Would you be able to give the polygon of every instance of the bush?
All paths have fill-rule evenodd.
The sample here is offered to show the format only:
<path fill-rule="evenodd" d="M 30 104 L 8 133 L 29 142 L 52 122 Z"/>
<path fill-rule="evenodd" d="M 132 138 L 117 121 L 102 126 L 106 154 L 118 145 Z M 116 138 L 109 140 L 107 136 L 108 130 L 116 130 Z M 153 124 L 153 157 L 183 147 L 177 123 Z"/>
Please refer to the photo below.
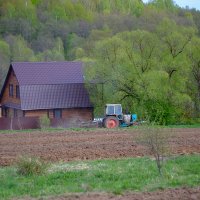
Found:
<path fill-rule="evenodd" d="M 42 115 L 44 116 L 40 117 L 39 122 L 40 120 L 40 126 L 42 129 L 47 128 L 51 127 L 50 126 L 50 120 L 46 115 Z"/>
<path fill-rule="evenodd" d="M 46 173 L 48 166 L 48 164 L 40 159 L 40 158 L 24 156 L 22 157 L 20 157 L 17 163 L 17 173 L 21 175 L 27 176 L 36 175 L 42 175 Z"/>
<path fill-rule="evenodd" d="M 146 147 L 147 151 L 155 158 L 156 164 L 160 175 L 162 175 L 162 169 L 164 158 L 165 158 L 169 155 L 170 151 L 169 140 L 172 135 L 172 130 L 168 128 L 164 128 L 155 124 L 156 123 L 147 123 L 147 124 L 140 127 L 139 128 L 140 133 L 138 137 L 136 139 L 137 143 L 138 143 Z"/>
<path fill-rule="evenodd" d="M 161 125 L 166 125 L 175 123 L 177 117 L 179 116 L 178 113 L 174 112 L 175 108 L 173 106 L 166 102 L 160 100 L 156 100 L 152 99 L 145 102 L 145 108 L 147 112 L 147 116 L 146 116 L 151 123 L 155 123 Z"/>

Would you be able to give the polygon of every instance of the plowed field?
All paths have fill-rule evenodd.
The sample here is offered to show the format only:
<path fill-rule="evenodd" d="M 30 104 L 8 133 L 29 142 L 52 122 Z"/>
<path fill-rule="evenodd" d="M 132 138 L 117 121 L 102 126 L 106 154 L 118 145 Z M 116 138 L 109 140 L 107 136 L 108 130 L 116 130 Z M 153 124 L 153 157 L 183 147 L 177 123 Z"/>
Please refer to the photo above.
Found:
<path fill-rule="evenodd" d="M 139 134 L 135 129 L 126 130 L 128 129 L 108 130 L 102 128 L 101 129 L 86 131 L 67 131 L 45 132 L 38 131 L 28 132 L 0 134 L 0 166 L 5 166 L 13 164 L 19 155 L 29 155 L 38 156 L 46 160 L 54 162 L 61 161 L 83 160 L 92 159 L 114 158 L 129 157 L 137 157 L 146 155 L 147 153 L 143 146 L 138 145 L 135 140 L 135 137 Z M 173 135 L 170 139 L 170 144 L 173 154 L 183 154 L 200 153 L 200 129 L 196 128 L 186 129 L 172 129 Z"/>
<path fill-rule="evenodd" d="M 111 194 L 94 194 L 90 193 L 81 195 L 74 195 L 68 196 L 70 195 L 63 196 L 53 197 L 48 198 L 48 200 L 96 200 L 199 200 L 200 198 L 200 188 L 182 188 L 178 189 L 170 189 L 162 191 L 151 192 L 137 193 L 125 193 L 122 195 L 118 195 L 118 196 Z M 23 199 L 26 200 L 32 200 L 30 199 Z"/>

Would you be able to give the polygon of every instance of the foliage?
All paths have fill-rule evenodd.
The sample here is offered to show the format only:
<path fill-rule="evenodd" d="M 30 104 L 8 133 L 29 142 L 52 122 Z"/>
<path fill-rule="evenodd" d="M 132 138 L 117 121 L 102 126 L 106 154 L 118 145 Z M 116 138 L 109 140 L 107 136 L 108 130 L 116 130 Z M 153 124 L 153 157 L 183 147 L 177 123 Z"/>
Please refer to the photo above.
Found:
<path fill-rule="evenodd" d="M 50 127 L 50 120 L 47 115 L 44 115 L 40 117 L 39 121 L 41 129 L 45 129 Z"/>
<path fill-rule="evenodd" d="M 8 64 L 10 60 L 11 54 L 9 44 L 7 42 L 0 40 L 0 89 L 1 87 L 2 86 L 5 79 L 6 74 L 8 70 Z"/>
<path fill-rule="evenodd" d="M 11 60 L 18 61 L 34 61 L 35 59 L 34 52 L 29 48 L 27 43 L 24 39 L 24 38 L 20 36 L 21 35 L 15 36 L 10 35 L 6 37 L 7 44 L 8 43 L 10 46 L 11 56 Z"/>
<path fill-rule="evenodd" d="M 160 114 L 162 117 L 161 124 L 172 124 L 184 122 L 199 116 L 199 99 L 198 52 L 200 25 L 200 12 L 196 10 L 188 10 L 178 8 L 172 0 L 153 0 L 146 4 L 139 0 L 66 0 L 42 0 L 9 0 L 0 2 L 0 88 L 4 80 L 11 61 L 49 61 L 80 60 L 84 62 L 87 67 L 85 74 L 87 86 L 90 90 L 91 98 L 95 106 L 95 115 L 103 115 L 103 108 L 106 103 L 122 103 L 124 109 L 128 108 L 131 112 L 138 113 L 139 118 L 144 120 L 148 117 L 153 122 Z"/>
<path fill-rule="evenodd" d="M 57 196 L 61 194 L 92 191 L 105 192 L 113 192 L 119 194 L 128 191 L 150 191 L 159 189 L 183 187 L 194 187 L 199 185 L 199 181 L 200 171 L 199 172 L 200 159 L 200 155 L 191 155 L 189 156 L 183 156 L 175 157 L 166 161 L 166 163 L 163 168 L 163 177 L 158 177 L 158 173 L 153 160 L 148 158 L 135 158 L 111 160 L 85 161 L 62 163 L 54 165 L 50 168 L 48 173 L 42 176 L 23 176 L 16 174 L 16 169 L 11 167 L 0 168 L 0 195 L 2 199 L 21 198 L 25 196 L 46 198 L 44 196 Z"/>
<path fill-rule="evenodd" d="M 39 158 L 27 156 L 22 156 L 24 157 L 20 157 L 17 163 L 17 173 L 20 175 L 26 176 L 39 175 L 44 175 L 46 173 L 48 166 L 48 164 Z"/>
<path fill-rule="evenodd" d="M 190 118 L 192 115 L 191 110 L 193 102 L 187 91 L 187 87 L 186 83 L 188 79 L 189 63 L 185 53 L 190 41 L 194 34 L 194 30 L 185 28 L 176 24 L 174 21 L 165 20 L 158 25 L 157 32 L 153 33 L 139 30 L 130 32 L 128 31 L 120 33 L 108 39 L 97 41 L 95 45 L 95 50 L 91 53 L 91 57 L 96 58 L 92 67 L 90 67 L 91 63 L 88 64 L 88 73 L 86 77 L 91 83 L 93 81 L 100 85 L 92 85 L 90 89 L 91 95 L 97 108 L 102 106 L 107 102 L 120 102 L 132 112 L 138 111 L 139 117 L 144 118 L 148 117 L 150 121 L 156 121 L 159 117 L 159 124 L 171 124 L 180 121 L 184 118 Z M 96 96 L 101 96 L 104 98 L 99 98 L 96 102 Z M 115 96 L 110 92 L 111 90 L 115 92 Z"/>
<path fill-rule="evenodd" d="M 193 98 L 195 106 L 196 112 L 197 117 L 199 117 L 200 109 L 200 56 L 199 58 L 200 52 L 200 39 L 197 37 L 195 37 L 191 42 L 189 48 L 188 46 L 187 53 L 189 58 L 190 64 L 190 78 L 188 86 L 189 93 L 192 98 Z"/>
<path fill-rule="evenodd" d="M 177 10 L 177 6 L 175 4 L 173 0 L 151 0 L 149 3 L 149 5 L 155 7 L 159 9 L 169 10 L 171 11 L 175 11 Z"/>

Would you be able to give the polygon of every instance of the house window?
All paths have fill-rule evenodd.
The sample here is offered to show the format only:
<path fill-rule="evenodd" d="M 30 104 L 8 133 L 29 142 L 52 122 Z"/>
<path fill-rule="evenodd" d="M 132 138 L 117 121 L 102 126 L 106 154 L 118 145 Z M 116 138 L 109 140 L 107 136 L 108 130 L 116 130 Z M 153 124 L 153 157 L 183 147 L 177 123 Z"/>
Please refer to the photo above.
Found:
<path fill-rule="evenodd" d="M 2 115 L 3 117 L 7 117 L 8 115 L 8 109 L 4 107 L 3 109 L 2 107 Z"/>
<path fill-rule="evenodd" d="M 20 98 L 20 92 L 18 84 L 16 87 L 16 98 Z"/>
<path fill-rule="evenodd" d="M 57 109 L 53 110 L 54 119 L 55 118 L 59 119 L 62 118 L 62 113 L 61 109 Z"/>
<path fill-rule="evenodd" d="M 13 84 L 9 84 L 9 96 L 12 97 L 13 97 Z"/>

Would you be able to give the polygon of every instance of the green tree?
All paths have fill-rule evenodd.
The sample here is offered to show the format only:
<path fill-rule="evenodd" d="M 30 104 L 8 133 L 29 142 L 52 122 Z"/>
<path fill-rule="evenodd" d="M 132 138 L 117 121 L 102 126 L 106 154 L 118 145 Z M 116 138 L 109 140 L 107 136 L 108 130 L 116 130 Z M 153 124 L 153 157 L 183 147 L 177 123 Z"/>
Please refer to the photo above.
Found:
<path fill-rule="evenodd" d="M 3 5 L 2 4 L 3 12 L 2 10 L 3 17 L 12 18 L 18 18 L 16 19 L 23 18 L 28 20 L 33 24 L 31 25 L 35 25 L 37 22 L 36 8 L 35 7 L 32 3 L 31 0 L 17 0 L 19 1 L 11 0 L 7 0 L 9 1 L 5 1 Z"/>
<path fill-rule="evenodd" d="M 200 43 L 200 38 L 196 37 L 191 41 L 189 48 L 188 46 L 188 55 L 190 62 L 191 71 L 190 76 L 189 84 L 188 90 L 189 88 L 189 94 L 194 98 L 196 114 L 197 117 L 200 117 L 200 80 Z"/>
<path fill-rule="evenodd" d="M 32 4 L 38 6 L 40 3 L 41 5 L 42 0 L 31 0 Z"/>
<path fill-rule="evenodd" d="M 198 30 L 198 34 L 200 37 L 200 11 L 198 10 L 193 9 L 190 11 L 193 17 L 194 22 Z"/>
<path fill-rule="evenodd" d="M 191 109 L 193 101 L 187 93 L 186 84 L 188 77 L 187 73 L 189 70 L 186 54 L 182 52 L 185 48 L 185 46 L 180 44 L 184 41 L 188 44 L 190 39 L 187 40 L 187 36 L 182 33 L 179 33 L 179 38 L 173 35 L 171 39 L 169 35 L 158 38 L 155 34 L 145 31 L 133 31 L 118 34 L 114 37 L 99 41 L 95 45 L 95 49 L 90 56 L 94 60 L 89 64 L 93 65 L 88 73 L 87 78 L 90 81 L 98 84 L 93 84 L 92 95 L 95 103 L 102 108 L 105 103 L 109 102 L 118 103 L 122 103 L 125 107 L 129 107 L 132 112 L 138 111 L 140 117 L 145 117 L 152 121 L 163 124 L 174 123 L 192 115 L 188 113 Z M 170 51 L 167 41 L 170 41 L 174 49 Z M 175 72 L 170 71 L 171 67 L 174 67 Z M 100 96 L 96 102 L 96 96 Z M 174 46 L 175 37 L 177 40 Z M 112 96 L 114 92 L 116 96 Z"/>
<path fill-rule="evenodd" d="M 104 92 L 104 101 L 102 101 L 102 105 L 109 101 L 116 102 L 123 101 L 124 104 L 128 104 L 127 101 L 130 102 L 130 100 L 140 102 L 142 101 L 142 94 L 141 89 L 144 90 L 143 85 L 144 84 L 143 77 L 143 73 L 147 72 L 153 65 L 153 59 L 155 44 L 157 44 L 149 39 L 155 37 L 149 33 L 140 31 L 135 32 L 126 32 L 105 40 L 97 42 L 94 53 L 94 57 L 96 58 L 96 62 L 94 67 L 92 70 L 92 76 L 90 73 L 90 79 L 102 83 L 96 88 L 100 94 L 101 93 Z M 104 91 L 101 91 L 102 85 L 105 84 Z M 113 92 L 115 92 L 115 96 L 112 96 Z"/>
<path fill-rule="evenodd" d="M 175 106 L 176 116 L 177 120 L 179 118 L 187 118 L 191 117 L 192 113 L 192 102 L 191 98 L 187 94 L 187 88 L 188 74 L 190 69 L 186 53 L 186 50 L 189 44 L 195 33 L 195 29 L 191 28 L 187 28 L 178 25 L 173 21 L 166 19 L 158 26 L 157 33 L 161 42 L 160 66 L 164 71 L 168 73 L 169 82 L 170 88 L 167 95 L 171 105 Z"/>
<path fill-rule="evenodd" d="M 5 78 L 6 74 L 7 73 L 10 62 L 11 55 L 9 46 L 5 41 L 1 40 L 0 41 L 0 88 L 1 88 Z"/>
<path fill-rule="evenodd" d="M 28 46 L 27 42 L 20 36 L 13 36 L 11 35 L 7 37 L 6 40 L 9 44 L 10 46 L 11 56 L 11 60 L 14 61 L 35 61 L 35 56 L 33 51 Z"/>
<path fill-rule="evenodd" d="M 172 11 L 176 11 L 177 10 L 177 6 L 176 6 L 174 1 L 172 0 L 151 0 L 149 4 L 150 5 L 151 5 L 159 9 L 163 9 Z"/>
<path fill-rule="evenodd" d="M 87 20 L 92 20 L 92 16 L 89 10 L 85 10 L 87 9 L 80 3 L 78 1 L 76 2 L 70 1 L 72 0 L 64 1 L 59 0 L 57 1 L 53 1 L 45 2 L 46 5 L 47 3 L 47 8 L 48 10 L 51 14 L 57 21 L 62 20 L 72 20 L 76 19 Z"/>
<path fill-rule="evenodd" d="M 8 35 L 8 33 L 15 35 L 22 35 L 25 39 L 30 41 L 35 35 L 36 31 L 38 27 L 38 21 L 36 12 L 36 8 L 32 3 L 30 0 L 17 0 L 19 1 L 11 0 L 7 0 L 9 1 L 4 1 L 2 5 L 1 6 L 1 22 L 3 26 L 2 27 L 1 32 L 4 34 Z"/>
<path fill-rule="evenodd" d="M 64 55 L 64 49 L 62 40 L 60 38 L 56 38 L 54 45 L 54 47 L 50 50 L 46 50 L 42 52 L 37 55 L 37 59 L 40 61 L 61 61 L 65 60 Z"/>

